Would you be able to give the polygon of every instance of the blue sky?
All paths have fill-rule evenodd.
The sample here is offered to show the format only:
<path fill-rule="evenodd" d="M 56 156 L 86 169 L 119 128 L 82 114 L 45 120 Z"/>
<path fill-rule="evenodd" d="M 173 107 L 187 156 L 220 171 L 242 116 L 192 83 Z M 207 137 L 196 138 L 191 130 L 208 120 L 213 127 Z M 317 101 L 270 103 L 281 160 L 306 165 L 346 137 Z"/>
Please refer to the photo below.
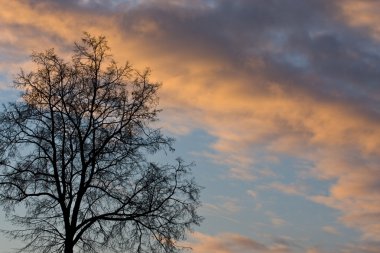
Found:
<path fill-rule="evenodd" d="M 62 55 L 68 55 L 74 42 L 80 39 L 83 31 L 106 36 L 114 56 L 120 64 L 128 59 L 137 68 L 151 67 L 153 79 L 163 83 L 160 93 L 160 126 L 170 135 L 177 139 L 175 156 L 181 156 L 187 161 L 195 161 L 194 174 L 199 184 L 203 185 L 201 213 L 206 219 L 188 238 L 194 253 L 218 252 L 222 253 L 243 252 L 337 253 L 380 252 L 380 37 L 379 22 L 380 2 L 368 0 L 265 0 L 154 0 L 12 1 L 0 0 L 0 101 L 4 103 L 17 98 L 17 93 L 8 85 L 21 67 L 28 70 L 34 68 L 28 57 L 32 51 L 40 51 L 53 47 Z M 0 236 L 0 253 L 5 253 L 16 244 Z"/>

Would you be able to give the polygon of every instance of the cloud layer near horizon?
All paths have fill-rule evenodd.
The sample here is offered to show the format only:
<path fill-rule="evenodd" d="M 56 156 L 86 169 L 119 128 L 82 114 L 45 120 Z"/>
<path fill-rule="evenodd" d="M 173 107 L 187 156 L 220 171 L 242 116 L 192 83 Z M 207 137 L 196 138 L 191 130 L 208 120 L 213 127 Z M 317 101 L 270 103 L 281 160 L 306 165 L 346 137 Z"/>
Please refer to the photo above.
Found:
<path fill-rule="evenodd" d="M 0 27 L 2 34 L 0 41 L 0 74 L 8 77 L 21 66 L 31 68 L 25 55 L 54 46 L 64 53 L 71 49 L 72 42 L 78 39 L 82 31 L 106 35 L 115 57 L 120 61 L 127 59 L 139 68 L 150 66 L 153 70 L 154 79 L 162 80 L 161 105 L 164 110 L 163 123 L 177 134 L 188 134 L 199 128 L 215 138 L 215 142 L 209 144 L 213 152 L 202 155 L 229 166 L 228 177 L 245 181 L 252 181 L 262 177 L 263 166 L 274 160 L 281 164 L 282 155 L 309 164 L 295 172 L 303 177 L 330 182 L 324 194 L 312 189 L 297 191 L 297 186 L 274 183 L 266 187 L 286 194 L 303 196 L 309 200 L 340 211 L 339 221 L 349 227 L 360 230 L 363 241 L 380 241 L 380 74 L 380 32 L 376 25 L 378 20 L 375 10 L 380 10 L 380 3 L 368 0 L 360 1 L 297 0 L 271 1 L 246 0 L 192 1 L 191 5 L 186 0 L 156 1 L 149 0 L 131 1 L 0 1 Z M 215 239 L 206 237 L 206 242 L 215 245 Z M 287 251 L 269 251 L 270 247 L 257 243 L 270 252 L 291 252 Z M 227 249 L 218 252 L 233 252 L 226 245 Z M 308 252 L 319 252 L 311 248 Z"/>

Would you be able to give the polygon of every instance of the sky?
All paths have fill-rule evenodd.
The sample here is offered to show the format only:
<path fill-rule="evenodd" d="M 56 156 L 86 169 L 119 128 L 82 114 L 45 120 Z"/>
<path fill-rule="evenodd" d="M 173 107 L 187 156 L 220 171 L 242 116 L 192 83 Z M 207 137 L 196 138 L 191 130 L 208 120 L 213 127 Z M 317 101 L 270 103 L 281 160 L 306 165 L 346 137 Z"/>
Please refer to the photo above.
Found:
<path fill-rule="evenodd" d="M 0 102 L 4 103 L 17 99 L 17 92 L 10 86 L 15 75 L 22 68 L 27 70 L 33 67 L 28 55 L 53 47 L 61 54 L 66 55 L 72 50 L 74 41 L 79 41 L 84 31 L 107 37 L 112 54 L 119 63 L 129 60 L 137 69 L 152 68 L 152 79 L 163 83 L 160 92 L 160 123 L 166 133 L 176 138 L 176 155 L 196 163 L 193 173 L 198 183 L 203 186 L 201 214 L 206 219 L 188 238 L 186 244 L 192 247 L 194 253 L 257 253 L 367 253 L 380 252 L 380 27 L 380 1 L 366 0 L 109 0 L 13 0 L 0 0 Z M 0 235 L 0 253 L 5 253 L 19 244 Z M 1 215 L 0 227 L 9 227 Z"/>

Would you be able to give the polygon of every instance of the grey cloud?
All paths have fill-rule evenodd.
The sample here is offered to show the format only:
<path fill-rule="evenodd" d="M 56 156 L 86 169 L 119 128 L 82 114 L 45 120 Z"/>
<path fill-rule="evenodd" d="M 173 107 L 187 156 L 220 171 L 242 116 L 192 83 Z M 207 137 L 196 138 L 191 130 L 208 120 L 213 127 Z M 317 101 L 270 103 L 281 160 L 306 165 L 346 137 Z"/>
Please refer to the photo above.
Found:
<path fill-rule="evenodd" d="M 267 80 L 281 83 L 284 88 L 301 90 L 317 99 L 330 99 L 331 101 L 354 102 L 356 107 L 360 106 L 364 111 L 374 111 L 373 106 L 380 101 L 380 97 L 372 95 L 380 91 L 380 85 L 376 85 L 380 80 L 380 56 L 374 52 L 380 49 L 379 45 L 365 36 L 362 31 L 349 27 L 342 18 L 338 7 L 334 1 L 249 1 L 245 0 L 233 1 L 215 1 L 215 5 L 207 5 L 200 8 L 169 4 L 159 1 L 144 2 L 127 10 L 122 21 L 126 36 L 140 36 L 157 42 L 158 50 L 171 51 L 182 51 L 185 47 L 193 54 L 222 58 L 229 63 L 232 70 L 244 71 L 251 75 L 265 75 Z M 158 36 L 150 33 L 138 34 L 133 28 L 142 19 L 154 22 L 162 34 Z M 264 62 L 265 67 L 258 69 L 253 69 L 246 66 L 250 59 L 258 59 Z M 247 91 L 251 85 L 247 84 Z"/>
<path fill-rule="evenodd" d="M 379 252 L 380 244 L 380 243 L 376 242 L 364 242 L 366 243 L 361 243 L 353 244 L 346 246 L 342 252 L 346 253 L 353 253 L 357 252 L 364 253 L 375 253 Z"/>

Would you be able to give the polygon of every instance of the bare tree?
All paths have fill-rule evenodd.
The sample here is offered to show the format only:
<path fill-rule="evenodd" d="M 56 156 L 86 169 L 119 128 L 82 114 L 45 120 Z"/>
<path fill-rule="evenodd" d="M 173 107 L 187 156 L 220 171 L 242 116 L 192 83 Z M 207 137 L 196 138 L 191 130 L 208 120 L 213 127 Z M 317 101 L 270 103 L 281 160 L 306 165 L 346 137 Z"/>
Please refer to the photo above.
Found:
<path fill-rule="evenodd" d="M 21 251 L 42 252 L 62 252 L 66 253 L 81 252 L 176 252 L 182 250 L 177 241 L 184 239 L 187 231 L 200 223 L 201 218 L 196 211 L 199 204 L 199 187 L 194 181 L 190 173 L 190 166 L 178 159 L 174 165 L 150 162 L 148 158 L 159 151 L 172 150 L 172 139 L 166 137 L 151 125 L 157 118 L 157 91 L 159 84 L 149 81 L 149 70 L 138 72 L 129 64 L 119 68 L 110 55 L 105 37 L 94 37 L 85 33 L 80 43 L 76 43 L 72 61 L 66 62 L 52 50 L 41 53 L 33 53 L 32 58 L 38 69 L 29 73 L 21 71 L 14 83 L 23 92 L 19 101 L 6 105 L 0 115 L 0 201 L 9 219 L 21 229 L 6 231 L 9 236 L 22 239 L 27 243 Z M 18 206 L 24 207 L 19 212 L 15 211 Z"/>

